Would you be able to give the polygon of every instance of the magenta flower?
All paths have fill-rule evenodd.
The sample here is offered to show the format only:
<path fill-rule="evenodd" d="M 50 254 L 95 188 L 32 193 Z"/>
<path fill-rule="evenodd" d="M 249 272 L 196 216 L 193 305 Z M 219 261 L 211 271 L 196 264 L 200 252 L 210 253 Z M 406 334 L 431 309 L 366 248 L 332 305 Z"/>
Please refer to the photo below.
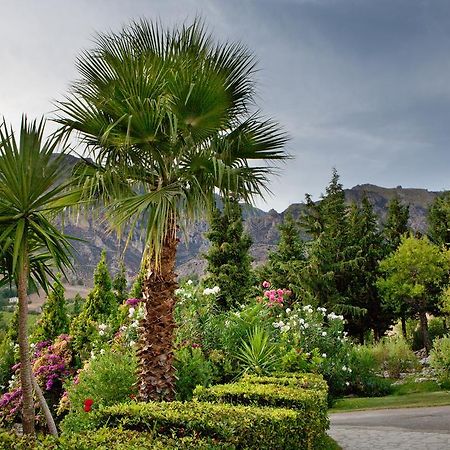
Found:
<path fill-rule="evenodd" d="M 271 285 L 272 284 L 268 281 L 264 281 L 262 284 L 263 288 L 268 289 Z"/>

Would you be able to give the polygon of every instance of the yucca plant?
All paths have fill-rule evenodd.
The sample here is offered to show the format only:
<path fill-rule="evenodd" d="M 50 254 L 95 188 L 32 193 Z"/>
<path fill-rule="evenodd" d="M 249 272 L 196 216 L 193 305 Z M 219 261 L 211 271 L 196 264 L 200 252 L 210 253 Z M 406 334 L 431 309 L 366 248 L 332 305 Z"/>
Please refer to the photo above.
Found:
<path fill-rule="evenodd" d="M 20 372 L 23 401 L 23 429 L 26 434 L 34 434 L 33 376 L 31 369 L 27 328 L 28 300 L 27 294 L 29 282 L 48 290 L 48 280 L 54 277 L 55 270 L 62 272 L 71 265 L 70 258 L 71 246 L 67 237 L 52 224 L 49 216 L 76 202 L 77 196 L 74 191 L 68 191 L 71 182 L 67 180 L 67 169 L 63 163 L 64 151 L 60 154 L 54 154 L 61 143 L 59 137 L 54 134 L 45 141 L 44 136 L 45 120 L 30 122 L 23 116 L 18 137 L 4 122 L 0 126 L 0 265 L 3 277 L 0 283 L 14 283 L 17 287 L 19 303 L 19 318 L 18 335 L 20 359 Z"/>
<path fill-rule="evenodd" d="M 276 344 L 270 342 L 270 335 L 266 330 L 258 325 L 255 325 L 247 334 L 246 339 L 243 339 L 241 346 L 237 352 L 236 357 L 241 363 L 243 373 L 252 373 L 258 375 L 267 375 L 274 369 L 279 359 L 277 352 L 277 348 Z"/>
<path fill-rule="evenodd" d="M 189 26 L 167 30 L 157 24 L 143 20 L 125 28 L 121 32 L 98 35 L 95 49 L 82 53 L 77 63 L 81 78 L 73 84 L 71 94 L 59 104 L 60 112 L 57 120 L 69 131 L 76 130 L 86 147 L 85 159 L 93 161 L 79 171 L 87 199 L 99 200 L 108 206 L 107 214 L 114 228 L 143 225 L 145 237 L 143 296 L 147 313 L 141 323 L 141 332 L 138 344 L 139 370 L 139 393 L 141 400 L 173 398 L 174 379 L 172 342 L 174 325 L 173 314 L 176 284 L 175 263 L 178 241 L 177 230 L 213 208 L 215 194 L 251 202 L 254 196 L 264 193 L 272 170 L 268 162 L 287 158 L 282 148 L 287 138 L 277 124 L 269 120 L 263 120 L 254 111 L 254 83 L 255 59 L 242 44 L 216 43 L 198 20 Z"/>

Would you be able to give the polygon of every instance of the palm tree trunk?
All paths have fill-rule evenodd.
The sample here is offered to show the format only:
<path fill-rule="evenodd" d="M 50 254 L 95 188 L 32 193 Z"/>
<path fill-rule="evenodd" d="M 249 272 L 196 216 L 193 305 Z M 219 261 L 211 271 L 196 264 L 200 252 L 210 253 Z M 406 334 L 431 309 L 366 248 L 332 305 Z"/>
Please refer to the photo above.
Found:
<path fill-rule="evenodd" d="M 20 371 L 22 395 L 23 399 L 22 414 L 23 431 L 25 434 L 34 435 L 35 431 L 35 414 L 33 398 L 32 378 L 27 326 L 28 306 L 27 283 L 28 285 L 28 259 L 24 257 L 24 262 L 22 266 L 19 270 L 17 287 L 19 303 L 19 315 L 18 334 L 20 362 Z"/>
<path fill-rule="evenodd" d="M 174 225 L 166 235 L 161 253 L 160 265 L 156 265 L 154 261 L 147 261 L 146 273 L 143 283 L 143 295 L 146 311 L 145 317 L 141 320 L 137 355 L 139 360 L 138 375 L 138 391 L 140 400 L 144 401 L 155 400 L 173 400 L 174 396 L 173 340 L 173 336 L 175 325 L 173 314 L 175 299 L 175 291 L 177 287 L 175 270 L 176 252 L 178 242 Z"/>

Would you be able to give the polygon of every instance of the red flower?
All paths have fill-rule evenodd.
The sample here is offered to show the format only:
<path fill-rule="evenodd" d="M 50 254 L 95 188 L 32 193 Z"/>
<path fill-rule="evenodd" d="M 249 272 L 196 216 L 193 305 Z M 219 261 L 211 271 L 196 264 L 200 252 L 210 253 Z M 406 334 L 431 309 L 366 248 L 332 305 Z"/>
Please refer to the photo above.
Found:
<path fill-rule="evenodd" d="M 93 404 L 93 400 L 89 398 L 84 401 L 84 411 L 86 412 L 90 412 Z"/>

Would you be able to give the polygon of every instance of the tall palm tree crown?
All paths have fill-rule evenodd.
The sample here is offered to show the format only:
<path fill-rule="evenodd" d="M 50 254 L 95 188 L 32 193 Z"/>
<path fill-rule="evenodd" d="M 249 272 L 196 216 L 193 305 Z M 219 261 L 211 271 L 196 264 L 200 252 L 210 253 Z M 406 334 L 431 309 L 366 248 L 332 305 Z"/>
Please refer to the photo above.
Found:
<path fill-rule="evenodd" d="M 161 336 L 160 344 L 151 345 L 159 366 L 169 367 L 171 363 L 170 350 L 162 351 L 163 340 L 171 340 L 173 325 L 171 311 L 176 284 L 174 270 L 177 227 L 196 218 L 214 204 L 214 194 L 218 193 L 225 197 L 232 196 L 248 202 L 265 191 L 272 169 L 266 162 L 286 159 L 283 147 L 286 137 L 277 124 L 269 120 L 262 120 L 254 110 L 254 58 L 242 44 L 215 43 L 200 21 L 179 29 L 165 30 L 158 24 L 143 20 L 134 23 L 120 32 L 98 35 L 95 50 L 83 52 L 76 63 L 82 78 L 72 85 L 72 92 L 59 105 L 60 112 L 57 120 L 69 130 L 78 131 L 91 162 L 82 171 L 82 182 L 88 198 L 107 201 L 110 221 L 118 228 L 144 220 L 146 232 L 145 258 L 148 271 L 144 287 L 147 311 L 156 308 L 156 296 L 163 307 L 154 320 L 167 317 L 167 323 L 152 331 Z M 154 381 L 142 383 L 141 398 L 170 395 L 171 372 L 168 368 L 165 375 L 146 374 Z M 144 339 L 140 344 L 140 353 L 150 350 Z M 167 389 L 156 380 L 167 377 Z M 156 348 L 166 355 L 158 360 Z M 141 328 L 146 329 L 153 326 L 148 320 Z M 157 395 L 144 393 L 152 389 L 157 391 Z"/>

